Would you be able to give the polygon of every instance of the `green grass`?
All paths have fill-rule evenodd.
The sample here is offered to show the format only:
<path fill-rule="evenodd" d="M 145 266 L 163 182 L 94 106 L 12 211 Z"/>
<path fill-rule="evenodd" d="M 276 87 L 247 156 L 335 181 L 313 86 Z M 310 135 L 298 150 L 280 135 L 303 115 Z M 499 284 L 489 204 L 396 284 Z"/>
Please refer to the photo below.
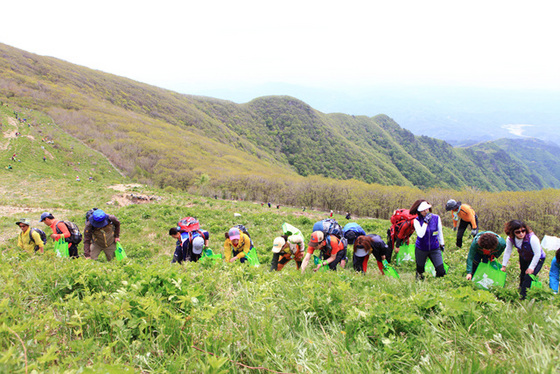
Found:
<path fill-rule="evenodd" d="M 6 160 L 17 150 L 21 160 L 12 171 L 2 169 L 0 208 L 0 372 L 99 373 L 143 372 L 148 373 L 189 372 L 220 373 L 262 372 L 345 373 L 466 373 L 555 372 L 559 371 L 560 317 L 558 300 L 547 288 L 547 269 L 540 274 L 546 289 L 529 292 L 528 301 L 518 302 L 516 254 L 508 268 L 507 288 L 490 292 L 478 290 L 464 278 L 467 240 L 463 249 L 454 248 L 454 231 L 443 229 L 447 247 L 445 258 L 451 270 L 443 280 L 428 276 L 424 282 L 415 281 L 413 265 L 398 266 L 401 280 L 381 276 L 373 263 L 366 275 L 356 274 L 350 266 L 337 272 L 300 273 L 291 262 L 279 273 L 268 272 L 273 238 L 280 233 L 283 221 L 299 227 L 308 238 L 314 222 L 325 217 L 327 213 L 286 207 L 277 209 L 250 202 L 215 199 L 137 186 L 132 192 L 162 197 L 151 204 L 112 204 L 124 194 L 107 187 L 117 183 L 128 183 L 100 155 L 52 128 L 61 145 L 47 149 L 54 157 L 45 163 L 40 156 L 42 142 L 34 134 L 35 126 L 20 129 L 24 137 L 7 141 L 2 154 Z M 116 262 L 59 259 L 53 255 L 51 241 L 44 256 L 32 256 L 15 248 L 19 228 L 13 223 L 23 215 L 31 218 L 35 226 L 45 228 L 38 220 L 41 211 L 52 211 L 57 218 L 73 220 L 83 229 L 85 211 L 95 206 L 118 216 L 122 224 L 122 242 L 130 259 Z M 170 264 L 175 242 L 166 233 L 182 216 L 198 216 L 203 228 L 211 232 L 210 245 L 219 254 L 225 233 L 232 224 L 244 223 L 255 240 L 262 266 L 256 269 L 236 264 Z M 390 222 L 359 217 L 356 221 L 369 232 L 384 236 Z M 76 162 L 86 174 L 96 168 L 94 182 L 75 182 Z M 70 144 L 74 145 L 71 164 L 67 163 Z M 334 215 L 344 225 L 343 216 Z"/>

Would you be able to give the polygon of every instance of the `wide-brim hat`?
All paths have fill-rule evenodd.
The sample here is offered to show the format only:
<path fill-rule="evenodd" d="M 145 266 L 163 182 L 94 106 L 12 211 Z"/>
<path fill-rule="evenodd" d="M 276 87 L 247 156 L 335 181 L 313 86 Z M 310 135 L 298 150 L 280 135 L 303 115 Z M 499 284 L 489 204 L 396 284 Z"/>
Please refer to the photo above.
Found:
<path fill-rule="evenodd" d="M 89 220 L 93 227 L 97 228 L 101 228 L 107 226 L 110 222 L 107 215 L 103 210 L 99 209 L 96 209 L 92 214 L 89 219 Z"/>
<path fill-rule="evenodd" d="M 21 218 L 23 219 L 19 219 L 15 224 L 19 226 L 20 224 L 24 224 L 28 226 L 32 225 L 31 224 L 30 220 L 26 218 Z"/>

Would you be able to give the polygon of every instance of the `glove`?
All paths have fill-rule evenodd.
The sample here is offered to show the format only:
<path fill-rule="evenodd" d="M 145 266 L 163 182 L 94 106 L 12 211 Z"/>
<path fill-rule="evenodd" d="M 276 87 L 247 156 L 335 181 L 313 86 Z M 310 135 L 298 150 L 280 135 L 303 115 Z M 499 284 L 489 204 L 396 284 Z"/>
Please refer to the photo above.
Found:
<path fill-rule="evenodd" d="M 457 231 L 457 227 L 453 227 L 452 231 L 453 229 L 453 231 Z"/>
<path fill-rule="evenodd" d="M 478 229 L 473 229 L 471 232 L 471 234 L 473 237 L 477 235 L 478 233 Z"/>
<path fill-rule="evenodd" d="M 433 215 L 432 213 L 428 213 L 424 218 L 424 222 L 429 223 L 429 222 L 431 219 Z"/>
<path fill-rule="evenodd" d="M 440 247 L 439 247 L 442 252 L 444 252 L 445 248 L 445 246 L 444 245 L 440 245 Z"/>

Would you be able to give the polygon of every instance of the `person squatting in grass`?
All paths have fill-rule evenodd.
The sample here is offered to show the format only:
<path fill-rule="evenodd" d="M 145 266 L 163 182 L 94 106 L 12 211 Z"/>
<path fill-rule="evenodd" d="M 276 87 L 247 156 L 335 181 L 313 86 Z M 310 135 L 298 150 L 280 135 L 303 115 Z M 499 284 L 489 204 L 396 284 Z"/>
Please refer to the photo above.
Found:
<path fill-rule="evenodd" d="M 320 250 L 322 260 L 313 271 L 319 270 L 323 265 L 328 265 L 330 270 L 336 270 L 338 264 L 346 258 L 347 248 L 346 250 L 345 240 L 340 239 L 333 235 L 329 235 L 325 236 L 323 232 L 319 231 L 314 231 L 311 236 L 306 255 L 302 263 L 301 270 L 303 274 L 315 250 Z"/>
<path fill-rule="evenodd" d="M 357 238 L 356 239 L 353 246 L 354 251 L 353 256 L 353 267 L 355 271 L 366 273 L 367 269 L 367 265 L 370 255 L 374 256 L 377 262 L 378 267 L 382 274 L 384 274 L 382 261 L 385 260 L 389 249 L 387 245 L 379 235 L 373 234 L 362 235 Z"/>
<path fill-rule="evenodd" d="M 270 271 L 280 271 L 290 260 L 294 259 L 297 269 L 299 270 L 301 266 L 304 255 L 304 240 L 302 234 L 289 235 L 291 236 L 283 235 L 275 238 L 274 240 L 272 249 L 273 255 L 271 263 Z"/>
<path fill-rule="evenodd" d="M 505 223 L 505 232 L 507 236 L 503 262 L 502 271 L 505 271 L 511 255 L 513 247 L 517 248 L 519 255 L 520 277 L 520 291 L 521 299 L 525 299 L 526 295 L 527 289 L 531 287 L 532 279 L 531 275 L 537 276 L 543 265 L 546 257 L 544 252 L 540 244 L 540 240 L 524 222 L 519 220 L 513 220 Z"/>
<path fill-rule="evenodd" d="M 549 286 L 555 295 L 556 294 L 558 293 L 559 284 L 560 266 L 560 248 L 556 251 L 555 256 L 552 260 L 550 267 L 549 278 Z"/>
<path fill-rule="evenodd" d="M 457 247 L 461 248 L 463 239 L 464 233 L 469 224 L 471 227 L 471 234 L 474 238 L 478 233 L 478 217 L 472 207 L 466 204 L 463 204 L 452 199 L 450 199 L 446 204 L 446 211 L 451 211 L 452 215 L 453 225 L 453 231 L 457 230 L 457 236 L 456 243 Z"/>
<path fill-rule="evenodd" d="M 424 279 L 425 265 L 427 259 L 430 258 L 434 266 L 436 273 L 436 277 L 442 277 L 446 274 L 443 261 L 442 254 L 444 250 L 444 241 L 441 220 L 439 216 L 432 213 L 432 206 L 425 200 L 421 199 L 414 202 L 409 212 L 418 215 L 414 222 L 414 226 L 417 236 L 415 246 L 416 268 L 416 278 L 420 280 Z"/>
<path fill-rule="evenodd" d="M 488 263 L 501 256 L 506 247 L 506 243 L 504 239 L 496 233 L 489 231 L 479 232 L 473 240 L 472 244 L 471 244 L 466 263 L 466 270 L 467 272 L 466 279 L 471 280 L 480 262 Z"/>
<path fill-rule="evenodd" d="M 246 256 L 252 248 L 251 241 L 248 235 L 242 232 L 237 228 L 233 226 L 226 234 L 225 232 L 224 250 L 225 261 L 231 263 L 232 263 L 238 260 L 242 263 L 246 262 L 247 260 Z"/>
<path fill-rule="evenodd" d="M 16 224 L 21 228 L 21 232 L 18 236 L 18 247 L 29 253 L 35 253 L 39 251 L 39 253 L 44 253 L 44 246 L 45 244 L 40 236 L 39 232 L 30 227 L 31 224 L 29 220 L 24 218 L 17 221 Z"/>
<path fill-rule="evenodd" d="M 115 257 L 116 243 L 120 241 L 120 222 L 116 216 L 106 214 L 102 209 L 97 209 L 91 215 L 86 223 L 84 231 L 84 256 L 93 260 L 97 260 L 99 255 L 102 251 L 104 252 L 107 260 L 110 261 Z"/>
<path fill-rule="evenodd" d="M 175 251 L 173 256 L 172 263 L 178 263 L 180 264 L 184 261 L 190 261 L 197 262 L 202 255 L 202 251 L 208 244 L 209 232 L 204 230 L 200 230 L 189 232 L 183 230 L 179 227 L 174 227 L 169 230 L 169 235 L 177 240 Z"/>
<path fill-rule="evenodd" d="M 55 241 L 56 241 L 63 237 L 63 238 L 67 239 L 71 237 L 71 234 L 68 228 L 64 222 L 56 219 L 54 217 L 51 213 L 47 212 L 43 212 L 40 217 L 40 222 L 44 222 L 48 226 L 50 227 L 53 233 L 49 236 Z M 78 253 L 77 244 L 69 242 L 68 245 L 69 257 L 74 258 L 78 258 Z"/>

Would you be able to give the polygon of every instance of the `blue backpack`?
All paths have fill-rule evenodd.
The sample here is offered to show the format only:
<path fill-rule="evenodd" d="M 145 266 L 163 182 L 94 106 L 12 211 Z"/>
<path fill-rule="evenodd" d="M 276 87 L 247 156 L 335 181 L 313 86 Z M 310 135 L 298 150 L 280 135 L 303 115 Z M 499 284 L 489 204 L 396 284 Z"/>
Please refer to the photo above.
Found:
<path fill-rule="evenodd" d="M 318 231 L 324 232 L 325 236 L 331 235 L 335 235 L 339 238 L 343 238 L 343 232 L 342 228 L 335 219 L 329 218 L 316 222 L 313 226 L 313 232 Z"/>
<path fill-rule="evenodd" d="M 346 224 L 343 229 L 343 234 L 344 238 L 346 238 L 348 242 L 348 244 L 353 244 L 354 242 L 359 236 L 366 235 L 365 231 L 359 224 L 351 222 L 351 223 Z"/>

